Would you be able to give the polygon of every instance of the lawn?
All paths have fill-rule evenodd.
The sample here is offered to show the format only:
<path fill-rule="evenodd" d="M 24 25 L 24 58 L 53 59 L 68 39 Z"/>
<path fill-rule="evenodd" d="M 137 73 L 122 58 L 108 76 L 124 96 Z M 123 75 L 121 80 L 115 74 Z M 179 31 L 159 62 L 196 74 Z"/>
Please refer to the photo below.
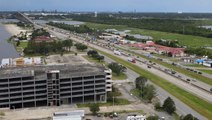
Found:
<path fill-rule="evenodd" d="M 208 67 L 202 66 L 204 65 L 194 64 L 186 64 L 183 66 L 194 67 L 206 68 Z"/>
<path fill-rule="evenodd" d="M 107 56 L 119 63 L 136 72 L 142 76 L 144 76 L 146 77 L 154 83 L 156 84 L 168 92 L 173 95 L 186 104 L 196 111 L 198 112 L 209 119 L 212 118 L 212 104 L 190 93 L 182 89 L 158 76 L 147 71 L 133 64 L 121 59 L 117 57 L 99 50 L 95 49 L 96 50 L 102 54 Z"/>
<path fill-rule="evenodd" d="M 178 40 L 181 45 L 183 45 L 191 47 L 211 46 L 212 46 L 212 38 L 198 37 L 200 36 L 185 35 L 173 33 L 163 32 L 151 30 L 146 30 L 142 29 L 132 28 L 122 25 L 108 25 L 104 24 L 90 23 L 86 23 L 89 27 L 98 29 L 102 30 L 107 29 L 127 30 L 131 30 L 131 32 L 129 33 L 135 34 L 139 34 L 151 36 L 155 39 L 154 40 L 166 39 L 169 40 Z"/>
<path fill-rule="evenodd" d="M 127 105 L 131 103 L 126 99 L 120 98 L 119 98 L 115 98 L 114 105 Z M 113 102 L 109 102 L 105 103 L 96 103 L 100 105 L 98 106 L 113 106 Z M 77 104 L 77 107 L 80 108 L 84 107 L 88 107 L 92 104 L 88 103 L 86 104 Z"/>
<path fill-rule="evenodd" d="M 112 73 L 112 80 L 126 80 L 127 79 L 127 75 L 123 73 L 119 75 L 118 75 L 114 73 Z"/>
<path fill-rule="evenodd" d="M 208 74 L 211 74 L 212 76 L 212 70 L 200 69 L 197 70 L 204 72 Z"/>
<path fill-rule="evenodd" d="M 84 58 L 88 61 L 92 63 L 94 63 L 105 64 L 105 61 L 100 61 L 93 58 L 87 55 L 84 55 L 83 58 Z"/>
<path fill-rule="evenodd" d="M 19 48 L 20 47 L 24 48 L 23 49 L 27 47 L 28 46 L 28 42 L 20 42 Z"/>

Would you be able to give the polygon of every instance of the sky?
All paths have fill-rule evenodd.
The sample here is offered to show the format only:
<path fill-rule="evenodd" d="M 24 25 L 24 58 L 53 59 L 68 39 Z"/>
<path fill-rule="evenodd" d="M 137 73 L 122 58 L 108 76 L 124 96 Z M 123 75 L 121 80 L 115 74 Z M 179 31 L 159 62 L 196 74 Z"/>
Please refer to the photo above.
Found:
<path fill-rule="evenodd" d="M 104 11 L 109 12 L 115 12 L 119 11 L 126 12 L 134 12 L 132 11 L 141 12 L 203 12 L 212 13 L 212 0 L 0 0 L 0 11 L 15 11 L 36 10 L 47 10 L 68 11 L 95 11 L 100 12 Z"/>

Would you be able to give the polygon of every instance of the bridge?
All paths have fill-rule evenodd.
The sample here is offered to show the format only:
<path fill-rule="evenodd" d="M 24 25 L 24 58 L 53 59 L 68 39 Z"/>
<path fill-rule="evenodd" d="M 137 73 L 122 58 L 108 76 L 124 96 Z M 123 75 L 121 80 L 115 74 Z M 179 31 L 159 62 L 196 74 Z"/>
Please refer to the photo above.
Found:
<path fill-rule="evenodd" d="M 26 23 L 34 24 L 34 23 L 29 17 L 24 14 L 20 12 L 17 12 L 17 14 L 16 12 L 14 16 L 19 20 Z"/>
<path fill-rule="evenodd" d="M 42 27 L 38 25 L 26 15 L 24 13 L 18 12 L 17 13 L 16 12 L 14 16 L 17 17 L 15 18 L 25 23 L 33 24 L 35 29 L 38 29 Z"/>

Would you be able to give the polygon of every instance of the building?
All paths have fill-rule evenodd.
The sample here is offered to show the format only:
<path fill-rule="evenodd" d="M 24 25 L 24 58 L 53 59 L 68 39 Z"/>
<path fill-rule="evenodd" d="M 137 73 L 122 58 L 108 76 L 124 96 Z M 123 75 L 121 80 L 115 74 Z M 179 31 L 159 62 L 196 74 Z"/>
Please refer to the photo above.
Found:
<path fill-rule="evenodd" d="M 203 64 L 204 66 L 211 67 L 212 69 L 212 60 L 206 60 L 208 61 L 204 61 Z"/>
<path fill-rule="evenodd" d="M 82 120 L 84 118 L 85 114 L 84 115 L 85 111 L 83 110 L 78 110 L 76 111 L 59 112 L 55 112 L 53 116 L 53 120 Z"/>
<path fill-rule="evenodd" d="M 22 58 L 6 58 L 2 59 L 0 66 L 1 67 L 9 67 L 24 66 L 28 66 L 41 65 L 45 62 L 44 61 L 41 57 L 32 57 L 24 58 L 20 57 Z"/>
<path fill-rule="evenodd" d="M 111 70 L 106 69 L 104 66 L 100 65 L 100 66 L 88 64 L 81 65 L 69 65 L 47 66 L 35 66 L 8 68 L 0 68 L 0 108 L 9 108 L 13 109 L 18 108 L 32 107 L 43 106 L 59 106 L 64 104 L 101 102 L 106 102 L 107 92 L 112 90 Z"/>
<path fill-rule="evenodd" d="M 44 42 L 48 42 L 49 43 L 54 42 L 54 41 L 51 37 L 47 36 L 37 36 L 37 37 L 33 39 L 36 43 Z"/>

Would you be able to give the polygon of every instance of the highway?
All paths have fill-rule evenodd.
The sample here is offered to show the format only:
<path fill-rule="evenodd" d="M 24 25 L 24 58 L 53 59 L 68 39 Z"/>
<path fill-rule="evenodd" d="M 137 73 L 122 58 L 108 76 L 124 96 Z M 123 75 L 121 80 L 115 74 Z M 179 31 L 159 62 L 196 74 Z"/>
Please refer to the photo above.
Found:
<path fill-rule="evenodd" d="M 179 78 L 174 77 L 171 75 L 161 71 L 161 70 L 156 69 L 152 67 L 151 69 L 148 69 L 146 64 L 140 63 L 142 62 L 137 62 L 136 65 L 154 74 L 155 74 L 160 77 L 170 82 L 187 91 L 194 94 L 194 95 L 199 96 L 199 97 L 204 99 L 212 103 L 212 94 L 208 92 L 204 92 L 206 91 L 200 89 L 196 87 L 191 85 L 191 84 L 178 79 Z M 78 42 L 85 43 L 84 38 L 74 35 L 67 34 L 61 33 L 51 30 L 49 30 L 52 34 L 62 39 L 64 39 L 70 36 L 70 39 L 74 40 Z M 104 48 L 106 46 L 100 46 L 88 43 L 86 44 L 92 47 L 108 53 L 113 55 L 113 51 L 108 49 Z M 122 58 L 123 60 L 127 60 L 127 57 L 122 55 L 120 56 L 116 56 Z M 142 60 L 144 59 L 140 58 L 138 58 Z M 64 33 L 64 30 L 63 31 Z"/>
<path fill-rule="evenodd" d="M 156 88 L 157 96 L 162 104 L 167 97 L 171 97 L 174 101 L 175 102 L 177 111 L 176 112 L 180 115 L 185 115 L 190 113 L 195 116 L 199 118 L 201 120 L 205 120 L 207 119 L 189 107 L 185 104 L 175 97 L 173 96 L 169 93 L 158 86 L 150 81 L 148 81 L 149 84 L 153 84 L 155 87 Z M 140 75 L 135 72 L 129 69 L 127 69 L 126 74 L 128 76 L 128 80 L 126 81 L 121 80 L 119 81 L 113 81 L 116 83 L 120 83 L 118 84 L 129 82 L 133 82 L 134 84 L 134 80 Z M 110 63 L 115 61 L 107 57 L 105 57 L 105 62 Z M 125 86 L 129 93 L 130 91 L 131 90 L 127 89 L 127 86 L 126 86 Z M 131 99 L 130 97 L 129 99 Z"/>
<path fill-rule="evenodd" d="M 175 97 L 170 94 L 166 91 L 154 84 L 156 86 L 158 97 L 161 100 L 159 101 L 164 101 L 168 96 L 172 97 L 176 104 L 177 110 L 178 113 L 181 114 L 188 114 L 190 113 L 202 120 L 206 120 L 206 118 L 195 111 L 185 104 Z M 65 39 L 69 36 L 61 33 L 60 33 L 50 30 L 51 33 L 58 37 L 62 39 Z M 130 76 L 128 80 L 132 80 L 131 81 L 135 79 L 136 78 L 132 76 L 138 76 L 136 75 L 138 74 L 133 71 L 128 69 L 127 75 L 129 75 Z M 78 38 L 74 37 L 71 37 L 71 39 L 76 40 L 78 42 L 85 42 L 81 40 L 80 41 L 78 36 Z M 105 48 L 101 48 L 97 46 L 89 44 L 89 46 L 91 46 L 102 50 L 103 49 Z M 108 53 L 110 52 L 108 50 L 104 50 Z M 149 81 L 152 85 L 154 83 L 152 83 Z M 112 52 L 109 53 L 113 54 Z M 146 65 L 145 68 L 146 70 Z"/>

